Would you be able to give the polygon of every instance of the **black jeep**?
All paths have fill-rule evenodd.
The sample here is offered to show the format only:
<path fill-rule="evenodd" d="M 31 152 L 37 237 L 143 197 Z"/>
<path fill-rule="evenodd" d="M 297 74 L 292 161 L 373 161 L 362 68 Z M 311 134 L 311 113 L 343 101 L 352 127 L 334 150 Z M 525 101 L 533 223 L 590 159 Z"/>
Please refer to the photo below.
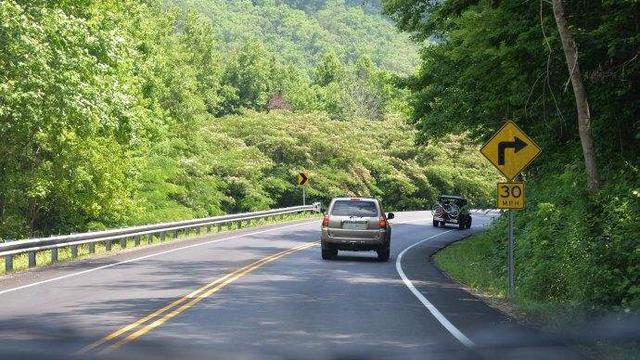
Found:
<path fill-rule="evenodd" d="M 436 227 L 440 226 L 444 227 L 448 223 L 453 224 L 457 224 L 459 229 L 469 229 L 472 223 L 472 219 L 467 205 L 467 201 L 463 196 L 445 195 L 440 195 L 438 200 L 434 205 L 432 209 L 433 219 L 433 226 Z"/>

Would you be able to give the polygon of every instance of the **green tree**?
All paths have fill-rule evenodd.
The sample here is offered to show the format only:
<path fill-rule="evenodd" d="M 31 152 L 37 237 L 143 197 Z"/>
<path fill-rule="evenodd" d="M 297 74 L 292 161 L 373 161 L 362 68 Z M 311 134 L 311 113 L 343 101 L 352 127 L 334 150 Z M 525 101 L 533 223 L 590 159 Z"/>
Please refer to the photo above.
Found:
<path fill-rule="evenodd" d="M 634 265 L 637 261 L 640 198 L 637 194 L 639 189 L 640 125 L 637 120 L 640 110 L 639 97 L 640 64 L 637 60 L 640 44 L 637 23 L 640 6 L 636 1 L 605 1 L 588 3 L 574 0 L 562 0 L 566 23 L 554 21 L 553 7 L 561 2 L 459 1 L 385 0 L 385 9 L 401 29 L 414 33 L 424 43 L 420 72 L 406 81 L 411 90 L 412 120 L 418 126 L 420 143 L 435 143 L 448 134 L 468 134 L 475 140 L 487 139 L 506 119 L 515 120 L 543 146 L 543 155 L 523 176 L 527 181 L 528 208 L 518 216 L 521 220 L 516 257 L 520 267 L 530 269 L 518 279 L 519 285 L 531 300 L 617 307 L 630 306 L 636 308 L 640 303 L 636 284 L 640 279 L 640 270 Z M 584 121 L 587 117 L 585 93 L 589 93 L 595 159 L 584 155 L 579 133 L 585 131 Z M 587 193 L 587 185 L 598 178 L 584 171 L 593 160 L 598 160 L 600 173 L 607 181 L 598 193 Z M 567 77 L 579 68 L 583 78 L 582 85 L 576 84 L 576 76 Z M 579 57 L 573 56 L 568 33 L 573 36 Z M 496 242 L 494 251 L 498 259 L 501 253 L 501 242 Z M 570 54 L 565 59 L 563 40 Z M 582 124 L 578 129 L 578 116 Z"/>
<path fill-rule="evenodd" d="M 262 45 L 258 42 L 251 42 L 243 46 L 230 55 L 229 60 L 225 65 L 222 81 L 225 88 L 224 97 L 221 114 L 233 113 L 243 108 L 250 109 L 264 109 L 270 95 L 271 84 L 270 82 L 272 69 L 272 57 Z"/>
<path fill-rule="evenodd" d="M 315 70 L 314 82 L 320 86 L 326 86 L 334 82 L 338 82 L 342 80 L 345 74 L 345 70 L 343 65 L 334 52 L 329 52 L 323 56 Z"/>
<path fill-rule="evenodd" d="M 215 40 L 213 27 L 209 19 L 193 11 L 189 11 L 185 21 L 181 36 L 191 57 L 189 64 L 197 71 L 196 78 L 198 86 L 198 92 L 203 99 L 205 103 L 207 110 L 210 114 L 216 114 L 219 110 L 221 100 L 220 97 L 220 92 L 222 73 L 222 62 L 220 54 L 220 47 Z"/>
<path fill-rule="evenodd" d="M 85 14 L 91 11 L 84 2 L 57 4 L 71 13 L 60 12 L 54 5 L 26 6 L 14 1 L 1 1 L 0 16 L 4 20 L 0 32 L 0 137 L 6 140 L 0 148 L 0 225 L 3 235 L 8 237 L 46 233 L 56 229 L 70 230 L 85 229 L 93 223 L 114 225 L 122 222 L 131 209 L 129 198 L 132 183 L 128 180 L 128 162 L 127 144 L 131 136 L 129 124 L 135 120 L 135 113 L 126 109 L 137 106 L 127 87 L 128 83 L 118 81 L 117 67 L 125 63 L 127 48 L 118 42 L 119 33 L 101 33 L 98 26 L 75 14 Z"/>

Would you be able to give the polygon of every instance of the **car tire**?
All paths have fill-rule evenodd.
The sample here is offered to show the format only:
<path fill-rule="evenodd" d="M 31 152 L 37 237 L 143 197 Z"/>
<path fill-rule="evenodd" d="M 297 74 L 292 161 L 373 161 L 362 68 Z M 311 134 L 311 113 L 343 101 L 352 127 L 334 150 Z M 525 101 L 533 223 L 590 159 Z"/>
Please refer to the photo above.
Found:
<path fill-rule="evenodd" d="M 437 227 L 439 226 L 439 222 L 437 220 L 433 220 L 433 227 Z"/>
<path fill-rule="evenodd" d="M 321 249 L 322 255 L 322 259 L 325 260 L 330 260 L 335 259 L 338 253 L 338 250 L 334 248 L 328 247 L 322 247 L 322 251 Z"/>
<path fill-rule="evenodd" d="M 472 222 L 472 218 L 469 216 L 466 223 L 466 228 L 469 229 L 471 228 Z"/>
<path fill-rule="evenodd" d="M 460 230 L 464 230 L 466 227 L 466 221 L 464 220 L 460 220 L 458 224 L 458 229 Z"/>
<path fill-rule="evenodd" d="M 440 221 L 440 227 L 445 227 L 446 225 L 445 221 Z"/>
<path fill-rule="evenodd" d="M 377 251 L 378 260 L 382 262 L 386 262 L 389 260 L 390 256 L 390 245 L 388 245 L 378 250 Z"/>

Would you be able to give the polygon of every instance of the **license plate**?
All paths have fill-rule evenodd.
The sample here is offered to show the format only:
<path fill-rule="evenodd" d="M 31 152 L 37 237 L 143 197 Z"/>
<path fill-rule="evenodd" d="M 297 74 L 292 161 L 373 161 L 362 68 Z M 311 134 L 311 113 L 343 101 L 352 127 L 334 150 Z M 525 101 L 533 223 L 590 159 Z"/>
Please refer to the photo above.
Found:
<path fill-rule="evenodd" d="M 367 223 L 346 222 L 345 222 L 343 225 L 343 229 L 354 230 L 363 230 L 367 229 Z"/>

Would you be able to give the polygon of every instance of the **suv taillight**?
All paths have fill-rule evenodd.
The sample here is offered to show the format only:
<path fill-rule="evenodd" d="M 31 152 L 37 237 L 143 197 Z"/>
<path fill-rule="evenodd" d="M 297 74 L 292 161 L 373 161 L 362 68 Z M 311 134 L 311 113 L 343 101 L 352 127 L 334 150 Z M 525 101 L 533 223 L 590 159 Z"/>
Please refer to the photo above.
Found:
<path fill-rule="evenodd" d="M 328 227 L 329 225 L 329 215 L 324 215 L 322 222 L 322 227 Z"/>
<path fill-rule="evenodd" d="M 379 226 L 381 229 L 386 228 L 387 224 L 387 222 L 385 218 L 384 217 L 380 217 L 379 220 Z"/>

